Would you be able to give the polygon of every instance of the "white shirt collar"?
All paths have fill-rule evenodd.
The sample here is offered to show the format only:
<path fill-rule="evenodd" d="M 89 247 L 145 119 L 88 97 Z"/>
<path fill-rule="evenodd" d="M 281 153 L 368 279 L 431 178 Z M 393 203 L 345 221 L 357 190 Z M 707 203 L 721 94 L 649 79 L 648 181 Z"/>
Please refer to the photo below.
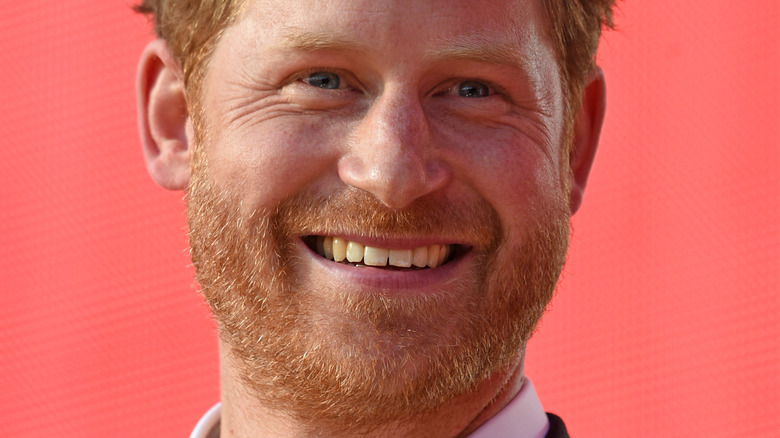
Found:
<path fill-rule="evenodd" d="M 221 403 L 218 403 L 209 409 L 203 417 L 199 420 L 189 438 L 219 438 L 220 434 L 219 430 L 221 415 Z"/>
<path fill-rule="evenodd" d="M 500 412 L 485 423 L 469 436 L 472 438 L 544 438 L 549 428 L 549 423 L 535 390 L 530 380 L 525 379 L 522 388 L 518 393 Z M 199 421 L 192 432 L 189 438 L 219 438 L 220 412 L 221 404 L 217 403 Z"/>
<path fill-rule="evenodd" d="M 530 380 L 526 378 L 520 391 L 504 408 L 470 435 L 470 438 L 544 438 L 549 430 L 549 422 L 546 414 L 539 400 L 534 387 Z"/>

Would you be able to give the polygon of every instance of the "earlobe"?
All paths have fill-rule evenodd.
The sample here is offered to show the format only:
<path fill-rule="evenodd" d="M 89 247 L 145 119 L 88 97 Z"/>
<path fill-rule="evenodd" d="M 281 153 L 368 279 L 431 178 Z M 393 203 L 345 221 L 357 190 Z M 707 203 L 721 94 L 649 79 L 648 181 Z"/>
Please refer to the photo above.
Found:
<path fill-rule="evenodd" d="M 579 208 L 582 202 L 585 188 L 592 164 L 595 157 L 606 108 L 606 86 L 603 72 L 600 67 L 595 66 L 588 76 L 583 89 L 581 107 L 575 120 L 573 143 L 569 162 L 571 170 L 570 210 L 573 215 Z"/>
<path fill-rule="evenodd" d="M 181 190 L 187 187 L 189 180 L 191 126 L 187 111 L 185 90 L 179 67 L 165 41 L 159 39 L 150 43 L 144 51 L 140 60 L 137 77 L 137 99 L 140 134 L 149 173 L 153 180 L 162 187 L 173 190 Z"/>

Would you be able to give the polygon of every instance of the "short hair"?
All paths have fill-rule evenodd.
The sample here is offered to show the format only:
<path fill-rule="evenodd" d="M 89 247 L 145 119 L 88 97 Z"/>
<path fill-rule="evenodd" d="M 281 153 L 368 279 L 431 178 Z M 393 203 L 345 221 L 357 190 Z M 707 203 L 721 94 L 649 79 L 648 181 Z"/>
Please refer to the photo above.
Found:
<path fill-rule="evenodd" d="M 196 104 L 202 80 L 212 51 L 223 30 L 228 26 L 240 11 L 245 0 L 144 0 L 134 8 L 138 12 L 154 16 L 155 34 L 168 43 L 181 69 L 190 104 Z M 580 96 L 588 75 L 594 66 L 596 53 L 603 28 L 613 26 L 612 18 L 615 0 L 542 0 L 550 25 L 550 32 L 555 48 L 563 89 L 566 94 L 565 108 L 567 125 L 572 125 L 573 118 L 579 110 Z"/>

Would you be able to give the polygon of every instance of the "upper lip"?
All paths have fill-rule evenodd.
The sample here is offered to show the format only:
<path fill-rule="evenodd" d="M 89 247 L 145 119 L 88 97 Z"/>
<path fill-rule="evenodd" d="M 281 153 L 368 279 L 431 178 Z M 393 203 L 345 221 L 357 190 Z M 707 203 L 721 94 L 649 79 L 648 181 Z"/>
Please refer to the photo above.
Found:
<path fill-rule="evenodd" d="M 436 244 L 447 245 L 455 245 L 467 247 L 471 247 L 473 245 L 450 238 L 430 236 L 428 237 L 385 237 L 367 236 L 359 234 L 341 233 L 335 233 L 331 234 L 325 233 L 318 233 L 301 237 L 303 238 L 319 236 L 328 237 L 339 237 L 371 247 L 391 249 L 409 249 Z"/>

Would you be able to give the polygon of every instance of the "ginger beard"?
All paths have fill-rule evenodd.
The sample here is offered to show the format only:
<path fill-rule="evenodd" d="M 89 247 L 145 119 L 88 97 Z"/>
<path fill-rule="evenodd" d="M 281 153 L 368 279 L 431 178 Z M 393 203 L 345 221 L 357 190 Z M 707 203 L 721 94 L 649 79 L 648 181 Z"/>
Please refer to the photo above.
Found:
<path fill-rule="evenodd" d="M 432 412 L 457 396 L 472 390 L 493 372 L 517 362 L 535 326 L 551 298 L 565 259 L 568 238 L 568 204 L 561 192 L 541 199 L 555 199 L 534 206 L 533 224 L 514 243 L 507 239 L 495 210 L 483 200 L 455 205 L 439 198 L 423 199 L 400 211 L 387 208 L 366 192 L 346 187 L 341 192 L 324 194 L 308 191 L 295 194 L 268 211 L 257 209 L 242 218 L 240 193 L 234 187 L 220 187 L 210 176 L 206 154 L 195 148 L 193 174 L 187 197 L 191 253 L 202 291 L 216 319 L 221 340 L 229 346 L 232 363 L 239 370 L 245 387 L 261 404 L 294 414 L 297 420 L 314 425 L 331 424 L 334 431 L 363 431 Z M 401 296 L 355 290 L 324 290 L 295 253 L 302 236 L 352 234 L 370 236 L 424 236 L 446 229 L 474 244 L 475 259 L 466 275 L 454 280 L 438 293 Z"/>

